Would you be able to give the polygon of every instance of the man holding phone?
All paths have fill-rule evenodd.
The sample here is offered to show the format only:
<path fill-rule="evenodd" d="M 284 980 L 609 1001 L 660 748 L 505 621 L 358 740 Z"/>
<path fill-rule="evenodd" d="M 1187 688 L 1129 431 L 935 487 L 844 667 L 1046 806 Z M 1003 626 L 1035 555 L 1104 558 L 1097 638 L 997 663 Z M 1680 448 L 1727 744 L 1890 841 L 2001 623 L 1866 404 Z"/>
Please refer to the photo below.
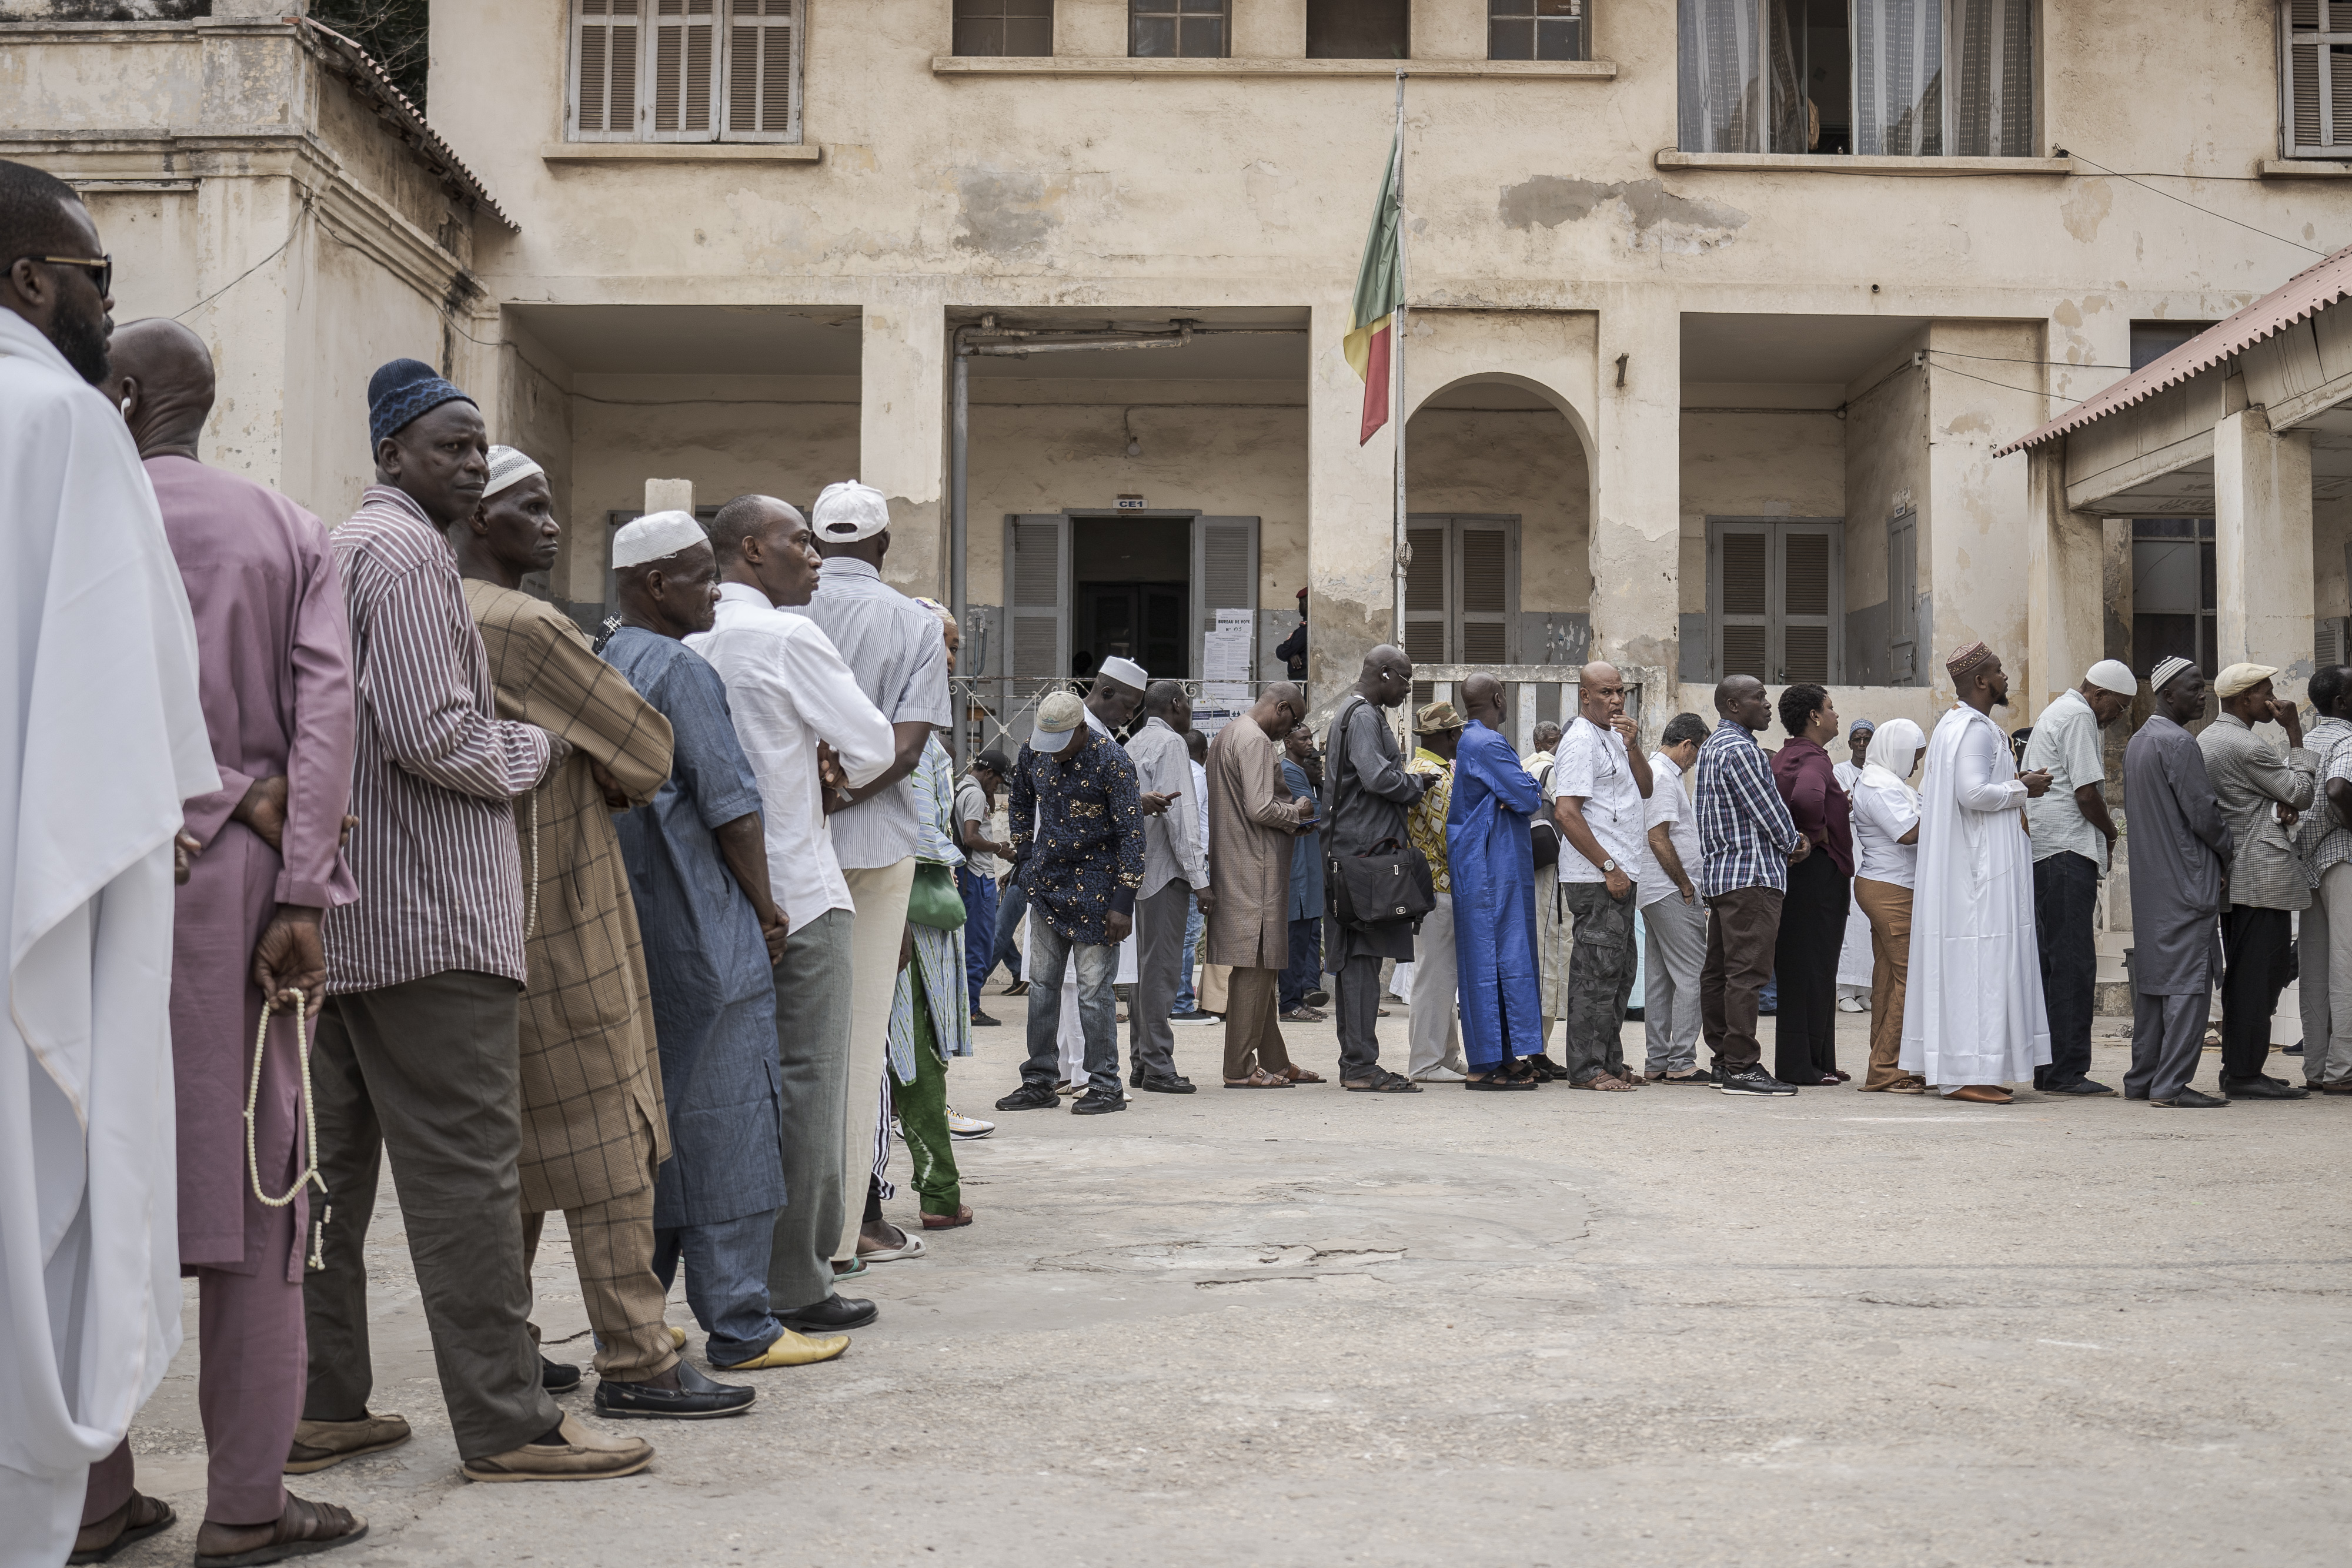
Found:
<path fill-rule="evenodd" d="M 1561 738 L 1552 777 L 1555 818 L 1565 841 L 1557 866 L 1577 928 L 1570 975 L 1570 1000 L 1562 1058 L 1572 1088 L 1622 1092 L 1635 1088 L 1638 1075 L 1622 1059 L 1622 1029 L 1635 968 L 1633 920 L 1638 894 L 1634 869 L 1641 862 L 1646 800 L 1653 791 L 1653 771 L 1636 742 L 1636 726 L 1625 711 L 1625 684 L 1615 665 L 1597 661 L 1584 666 L 1580 674 L 1579 714 Z"/>
<path fill-rule="evenodd" d="M 1145 868 L 1134 912 L 1138 942 L 1136 994 L 1129 1016 L 1130 1086 L 1154 1092 L 1191 1093 L 1196 1087 L 1174 1070 L 1170 1017 L 1177 991 L 1190 894 L 1205 915 L 1215 907 L 1197 810 L 1164 808 L 1191 800 L 1194 785 L 1186 736 L 1191 727 L 1192 703 L 1181 682 L 1160 679 L 1145 688 L 1141 710 L 1146 721 L 1126 745 L 1142 794 L 1163 797 L 1163 810 L 1144 818 Z"/>

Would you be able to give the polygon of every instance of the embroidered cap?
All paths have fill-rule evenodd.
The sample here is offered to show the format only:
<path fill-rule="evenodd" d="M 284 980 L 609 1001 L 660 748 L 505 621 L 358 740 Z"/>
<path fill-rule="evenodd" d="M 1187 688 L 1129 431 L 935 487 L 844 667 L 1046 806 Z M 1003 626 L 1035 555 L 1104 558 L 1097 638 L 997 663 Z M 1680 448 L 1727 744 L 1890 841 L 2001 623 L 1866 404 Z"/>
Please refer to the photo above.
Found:
<path fill-rule="evenodd" d="M 1062 691 L 1048 695 L 1040 705 L 1033 729 L 1031 749 L 1042 753 L 1056 755 L 1067 747 L 1075 731 L 1084 725 L 1084 709 L 1080 699 L 1072 693 Z"/>

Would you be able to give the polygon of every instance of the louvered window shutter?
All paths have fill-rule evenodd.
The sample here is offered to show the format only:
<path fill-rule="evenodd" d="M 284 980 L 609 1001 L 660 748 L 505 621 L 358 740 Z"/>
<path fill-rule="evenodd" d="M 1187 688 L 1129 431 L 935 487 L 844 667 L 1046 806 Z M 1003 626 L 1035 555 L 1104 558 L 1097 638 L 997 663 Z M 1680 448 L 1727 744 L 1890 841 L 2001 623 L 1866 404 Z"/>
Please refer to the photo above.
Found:
<path fill-rule="evenodd" d="M 1458 596 L 1456 664 L 1492 665 L 1509 663 L 1509 622 L 1516 608 L 1515 530 L 1503 525 L 1461 522 L 1455 526 Z"/>
<path fill-rule="evenodd" d="M 1833 659 L 1834 628 L 1832 622 L 1833 542 L 1828 529 L 1783 527 L 1776 530 L 1780 546 L 1777 570 L 1780 601 L 1780 629 L 1781 646 L 1776 680 L 1786 683 L 1808 682 L 1827 685 L 1836 676 Z"/>
<path fill-rule="evenodd" d="M 1734 674 L 1748 674 L 1762 680 L 1771 680 L 1769 625 L 1771 531 L 1769 525 L 1721 525 L 1712 541 L 1710 566 L 1717 581 L 1715 622 L 1717 641 L 1715 674 L 1717 680 Z"/>
<path fill-rule="evenodd" d="M 1406 538 L 1412 553 L 1406 577 L 1404 652 L 1415 664 L 1444 664 L 1450 660 L 1448 572 L 1449 530 L 1443 519 L 1412 519 L 1409 524 Z"/>
<path fill-rule="evenodd" d="M 728 138 L 801 141 L 802 0 L 730 0 L 727 45 L 725 126 Z"/>
<path fill-rule="evenodd" d="M 637 132 L 637 87 L 640 52 L 639 0 L 575 0 L 572 52 L 571 115 L 572 138 L 585 141 L 634 140 Z"/>
<path fill-rule="evenodd" d="M 1196 673 L 1204 670 L 1202 634 L 1215 627 L 1219 610 L 1245 610 L 1251 613 L 1252 642 L 1250 668 L 1255 677 L 1259 652 L 1255 634 L 1258 602 L 1259 518 L 1235 517 L 1198 517 L 1193 521 L 1193 580 L 1199 595 L 1191 649 L 1192 666 Z"/>
<path fill-rule="evenodd" d="M 2288 157 L 2343 158 L 2352 152 L 2352 0 L 2290 0 L 2280 45 L 2284 152 Z"/>
<path fill-rule="evenodd" d="M 654 8 L 651 60 L 652 87 L 649 121 L 643 139 L 659 141 L 689 141 L 715 140 L 718 37 L 717 0 L 651 0 Z"/>
<path fill-rule="evenodd" d="M 1024 515 L 1008 520 L 1005 557 L 1010 615 L 1009 674 L 1023 682 L 1068 677 L 1071 653 L 1069 632 L 1069 521 L 1063 515 Z"/>
<path fill-rule="evenodd" d="M 1906 509 L 1889 521 L 1887 539 L 1887 591 L 1889 641 L 1889 683 L 1907 685 L 1916 681 L 1918 648 L 1916 565 L 1917 526 L 1916 513 Z"/>

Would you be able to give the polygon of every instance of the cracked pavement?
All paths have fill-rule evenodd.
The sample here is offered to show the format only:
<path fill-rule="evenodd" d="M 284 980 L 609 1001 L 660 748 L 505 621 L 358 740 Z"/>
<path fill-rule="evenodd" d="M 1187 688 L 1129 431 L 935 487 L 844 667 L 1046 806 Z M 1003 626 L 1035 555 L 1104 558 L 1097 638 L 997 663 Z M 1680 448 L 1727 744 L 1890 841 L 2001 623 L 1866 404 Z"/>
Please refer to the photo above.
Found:
<path fill-rule="evenodd" d="M 884 1313 L 835 1364 L 750 1375 L 762 1398 L 740 1420 L 630 1424 L 660 1449 L 651 1471 L 616 1483 L 479 1488 L 460 1480 L 388 1184 L 372 1231 L 378 1407 L 407 1415 L 415 1441 L 294 1482 L 369 1515 L 373 1532 L 337 1563 L 1100 1564 L 1998 1564 L 2342 1563 L 2352 1550 L 2352 1497 L 2341 1483 L 2352 1380 L 2352 1234 L 2332 1185 L 2352 1128 L 2352 1099 L 2243 1104 L 2200 1114 L 2023 1092 L 2007 1108 L 1817 1089 L 1774 1103 L 1654 1086 L 1638 1093 L 1347 1095 L 1335 1083 L 1262 1092 L 1217 1089 L 1221 1027 L 1179 1027 L 1179 1063 L 1203 1089 L 1099 1118 L 987 1109 L 1014 1081 L 1024 1004 L 990 996 L 1006 1028 L 976 1031 L 981 1055 L 951 1069 L 951 1099 L 1001 1130 L 958 1150 L 977 1223 L 858 1281 Z M 143 1488 L 173 1500 L 186 1522 L 116 1562 L 184 1562 L 204 1501 L 193 1286 L 184 1349 L 132 1433 Z M 551 1218 L 536 1276 L 550 1354 L 586 1364 L 590 1352 L 560 1224 Z M 1286 1028 L 1296 1059 L 1336 1079 L 1332 1029 Z M 2120 1083 L 2124 1043 L 2104 1019 L 2094 1076 Z M 1858 1065 L 1867 1016 L 1841 1018 L 1840 1061 Z M 1382 1047 L 1402 1056 L 1405 1013 L 1392 1005 Z M 585 1415 L 594 1375 L 561 1402 Z M 669 1316 L 701 1343 L 678 1291 Z M 888 1210 L 912 1225 L 910 1190 Z"/>

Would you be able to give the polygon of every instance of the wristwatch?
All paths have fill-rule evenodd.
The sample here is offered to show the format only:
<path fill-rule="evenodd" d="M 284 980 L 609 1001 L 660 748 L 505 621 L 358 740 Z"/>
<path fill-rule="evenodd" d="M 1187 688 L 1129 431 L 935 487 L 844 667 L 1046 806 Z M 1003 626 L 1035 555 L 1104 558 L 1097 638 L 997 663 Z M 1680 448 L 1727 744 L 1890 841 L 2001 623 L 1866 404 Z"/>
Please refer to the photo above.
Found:
<path fill-rule="evenodd" d="M 1616 872 L 1620 869 L 1617 862 L 1613 859 L 1604 859 L 1600 867 L 1605 873 Z"/>

